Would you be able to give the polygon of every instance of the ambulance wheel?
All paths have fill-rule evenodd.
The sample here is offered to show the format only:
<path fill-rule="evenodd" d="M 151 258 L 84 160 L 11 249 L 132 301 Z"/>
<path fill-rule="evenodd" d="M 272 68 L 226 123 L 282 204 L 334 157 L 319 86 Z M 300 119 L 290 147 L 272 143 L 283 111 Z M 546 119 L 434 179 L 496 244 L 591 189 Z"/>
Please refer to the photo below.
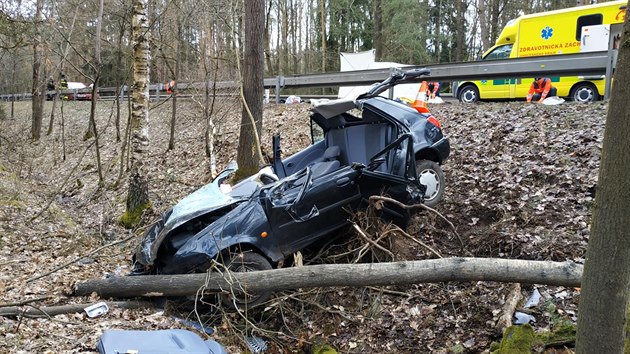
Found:
<path fill-rule="evenodd" d="M 473 85 L 466 85 L 460 89 L 459 94 L 458 96 L 460 101 L 464 103 L 473 103 L 479 101 L 479 92 L 477 88 Z"/>
<path fill-rule="evenodd" d="M 580 83 L 573 87 L 571 94 L 571 98 L 576 102 L 580 102 L 585 103 L 597 101 L 599 98 L 599 94 L 596 87 L 590 83 Z"/>

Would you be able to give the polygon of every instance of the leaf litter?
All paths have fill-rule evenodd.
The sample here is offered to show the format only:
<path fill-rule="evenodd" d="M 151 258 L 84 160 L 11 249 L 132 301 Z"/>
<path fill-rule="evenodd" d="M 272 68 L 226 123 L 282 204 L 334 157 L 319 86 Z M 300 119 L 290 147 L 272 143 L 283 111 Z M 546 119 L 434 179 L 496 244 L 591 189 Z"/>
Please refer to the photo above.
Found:
<path fill-rule="evenodd" d="M 607 103 L 584 104 L 567 103 L 555 107 L 514 103 L 448 104 L 430 106 L 451 141 L 451 156 L 443 167 L 448 182 L 444 200 L 436 209 L 454 224 L 464 239 L 466 256 L 583 262 L 595 194 Z M 123 310 L 115 308 L 94 319 L 80 313 L 55 316 L 50 319 L 0 318 L 0 352 L 31 353 L 91 353 L 104 329 L 150 329 L 187 328 L 170 313 L 196 321 L 200 319 L 215 330 L 211 337 L 226 345 L 231 353 L 245 352 L 243 336 L 253 334 L 266 338 L 270 353 L 304 352 L 319 342 L 329 343 L 344 353 L 385 352 L 412 353 L 482 352 L 500 338 L 494 328 L 510 284 L 475 282 L 427 284 L 380 288 L 338 288 L 278 293 L 270 306 L 247 321 L 237 314 L 210 310 L 199 317 L 173 306 L 171 313 L 150 309 Z M 59 124 L 60 112 L 56 112 L 54 131 L 37 142 L 30 142 L 30 102 L 15 103 L 15 119 L 0 120 L 0 294 L 4 304 L 55 295 L 30 306 L 98 302 L 98 298 L 70 298 L 63 295 L 75 282 L 129 272 L 130 258 L 143 230 L 136 230 L 134 241 L 109 247 L 86 258 L 89 251 L 132 235 L 117 222 L 124 211 L 127 179 L 116 185 L 120 163 L 120 149 L 112 119 L 113 103 L 102 101 L 97 108 L 105 186 L 99 189 L 94 147 L 81 139 L 88 123 L 89 102 L 64 102 L 65 147 Z M 192 104 L 179 106 L 174 150 L 167 151 L 171 106 L 167 103 L 150 112 L 150 149 L 145 162 L 149 178 L 152 209 L 142 217 L 145 226 L 180 199 L 211 180 L 209 159 L 203 154 L 205 124 L 201 110 Z M 266 106 L 262 139 L 264 155 L 271 156 L 271 135 L 281 133 L 284 157 L 309 145 L 308 104 Z M 541 304 L 532 309 L 536 330 L 550 329 L 564 322 L 576 323 L 578 290 L 572 288 L 537 286 Z M 241 109 L 237 101 L 225 100 L 218 103 L 214 118 L 217 129 L 215 150 L 219 169 L 235 158 Z M 416 214 L 407 232 L 446 256 L 463 256 L 459 242 L 440 218 L 423 212 Z M 404 259 L 428 259 L 436 256 L 416 245 L 404 251 Z M 321 257 L 332 256 L 350 244 L 342 242 L 326 251 Z M 33 282 L 26 281 L 70 262 L 68 266 Z M 45 127 L 52 103 L 45 102 Z M 526 299 L 534 286 L 522 286 Z M 357 240 L 351 232 L 341 240 Z M 38 219 L 31 219 L 50 203 Z"/>

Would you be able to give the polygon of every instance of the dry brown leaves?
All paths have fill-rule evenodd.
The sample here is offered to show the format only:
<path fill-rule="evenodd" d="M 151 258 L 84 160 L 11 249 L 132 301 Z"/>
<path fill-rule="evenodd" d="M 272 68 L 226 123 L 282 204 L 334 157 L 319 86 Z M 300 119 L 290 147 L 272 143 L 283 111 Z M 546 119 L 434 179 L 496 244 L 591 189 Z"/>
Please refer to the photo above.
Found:
<path fill-rule="evenodd" d="M 580 105 L 569 103 L 554 107 L 513 103 L 488 103 L 471 106 L 450 103 L 431 107 L 451 141 L 451 157 L 444 167 L 448 185 L 444 202 L 436 208 L 454 224 L 466 241 L 466 251 L 478 256 L 549 260 L 583 260 L 594 195 L 607 104 Z M 117 188 L 120 143 L 116 143 L 112 103 L 99 101 L 97 122 L 101 133 L 101 150 L 107 188 L 98 188 L 94 149 L 90 148 L 74 173 L 68 177 L 90 142 L 81 141 L 88 122 L 89 102 L 64 102 L 66 160 L 64 162 L 59 110 L 56 114 L 55 131 L 34 144 L 30 140 L 30 102 L 17 102 L 15 120 L 0 121 L 0 297 L 6 303 L 55 294 L 54 298 L 32 305 L 37 306 L 92 301 L 65 297 L 62 292 L 76 281 L 113 274 L 125 274 L 129 269 L 130 258 L 137 241 L 115 246 L 81 260 L 38 281 L 26 284 L 25 280 L 80 257 L 101 246 L 130 235 L 116 223 L 124 209 L 126 179 Z M 496 337 L 493 329 L 509 285 L 490 283 L 460 284 L 448 283 L 384 289 L 330 289 L 280 294 L 268 308 L 250 314 L 251 323 L 236 314 L 226 315 L 209 312 L 204 321 L 216 330 L 214 338 L 229 346 L 231 353 L 246 350 L 234 333 L 252 334 L 253 324 L 268 341 L 272 352 L 299 352 L 322 340 L 345 352 L 445 353 L 450 349 L 462 348 L 468 352 L 483 352 Z M 184 102 L 178 109 L 176 149 L 167 152 L 170 112 L 170 103 L 151 111 L 151 146 L 147 162 L 153 211 L 144 217 L 147 225 L 157 214 L 211 179 L 208 160 L 204 154 L 204 123 L 199 109 Z M 98 336 L 107 328 L 139 329 L 188 328 L 167 313 L 154 310 L 115 310 L 92 320 L 81 314 L 62 315 L 51 319 L 20 319 L 0 318 L 0 352 L 32 353 L 93 353 Z M 265 115 L 263 149 L 270 156 L 272 133 L 282 133 L 283 153 L 288 156 L 309 144 L 308 105 L 268 106 Z M 549 328 L 563 321 L 576 321 L 576 290 L 542 286 L 543 305 L 536 310 L 537 329 Z M 416 215 L 408 232 L 445 256 L 461 254 L 458 240 L 439 217 L 423 212 Z M 236 155 L 240 105 L 226 100 L 216 107 L 218 165 L 223 166 Z M 327 260 L 350 249 L 354 236 L 348 234 L 323 254 L 314 253 L 309 256 Z M 435 257 L 424 248 L 403 246 L 405 259 Z M 52 199 L 53 203 L 39 218 L 29 221 Z M 51 104 L 47 101 L 45 111 L 50 114 Z M 525 298 L 532 287 L 524 287 Z"/>

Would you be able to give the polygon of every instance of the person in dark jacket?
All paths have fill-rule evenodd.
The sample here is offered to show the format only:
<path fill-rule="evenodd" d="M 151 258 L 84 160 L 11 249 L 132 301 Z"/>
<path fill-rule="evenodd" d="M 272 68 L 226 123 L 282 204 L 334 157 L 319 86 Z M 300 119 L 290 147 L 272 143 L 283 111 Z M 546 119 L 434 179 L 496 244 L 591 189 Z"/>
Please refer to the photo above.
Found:
<path fill-rule="evenodd" d="M 68 89 L 68 82 L 64 73 L 63 75 L 62 73 L 61 78 L 61 90 Z"/>
<path fill-rule="evenodd" d="M 544 98 L 556 96 L 557 92 L 557 89 L 551 85 L 551 79 L 542 77 L 539 77 L 534 80 L 530 87 L 527 97 L 527 102 L 531 102 L 533 100 L 537 101 L 540 103 L 546 99 Z"/>
<path fill-rule="evenodd" d="M 56 88 L 54 79 L 51 77 L 50 77 L 47 84 L 47 90 L 46 99 L 48 100 L 52 100 L 55 96 L 56 93 L 54 92 Z"/>

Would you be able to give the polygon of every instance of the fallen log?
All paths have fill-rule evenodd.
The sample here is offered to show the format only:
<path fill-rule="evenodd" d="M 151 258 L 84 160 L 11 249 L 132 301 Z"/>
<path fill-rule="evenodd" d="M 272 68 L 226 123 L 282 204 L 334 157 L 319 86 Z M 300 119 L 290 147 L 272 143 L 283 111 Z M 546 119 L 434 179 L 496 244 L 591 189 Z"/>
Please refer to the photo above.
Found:
<path fill-rule="evenodd" d="M 184 296 L 196 294 L 200 288 L 204 287 L 204 291 L 216 292 L 228 289 L 233 285 L 234 289 L 241 287 L 249 291 L 275 291 L 302 288 L 345 286 L 353 287 L 399 285 L 453 281 L 495 281 L 500 282 L 538 284 L 579 287 L 584 266 L 570 262 L 556 262 L 479 258 L 456 257 L 439 259 L 385 263 L 319 265 L 240 273 L 226 273 L 212 272 L 196 274 L 130 276 L 91 280 L 75 284 L 72 295 L 85 296 L 95 292 L 103 298 L 120 298 L 142 296 Z"/>
<path fill-rule="evenodd" d="M 93 304 L 69 304 L 65 305 L 37 307 L 32 305 L 14 306 L 0 308 L 0 316 L 13 317 L 40 318 L 47 318 L 62 314 L 75 313 L 84 311 L 84 309 Z M 122 301 L 113 302 L 107 301 L 106 303 L 110 309 L 116 308 L 121 309 L 127 309 L 148 308 L 153 306 L 153 304 L 147 301 Z"/>

